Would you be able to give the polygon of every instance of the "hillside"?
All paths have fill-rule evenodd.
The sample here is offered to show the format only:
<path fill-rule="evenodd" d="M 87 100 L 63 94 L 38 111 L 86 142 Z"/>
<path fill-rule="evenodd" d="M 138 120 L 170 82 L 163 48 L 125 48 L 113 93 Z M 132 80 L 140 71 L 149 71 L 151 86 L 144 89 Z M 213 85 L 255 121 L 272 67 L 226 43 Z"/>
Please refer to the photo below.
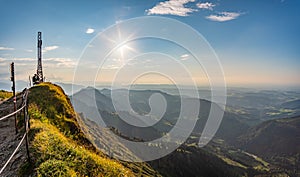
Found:
<path fill-rule="evenodd" d="M 278 119 L 265 122 L 259 125 L 252 128 L 245 134 L 239 137 L 237 145 L 241 148 L 249 152 L 256 154 L 273 163 L 290 170 L 293 173 L 297 173 L 299 176 L 300 160 L 300 117 L 296 117 L 292 118 Z"/>
<path fill-rule="evenodd" d="M 200 99 L 200 109 L 199 118 L 192 134 L 187 141 L 169 155 L 153 161 L 147 162 L 151 167 L 155 169 L 164 176 L 243 176 L 247 175 L 249 176 L 262 175 L 271 176 L 276 174 L 286 176 L 286 174 L 278 170 L 272 168 L 271 164 L 254 155 L 230 146 L 222 139 L 226 139 L 228 143 L 247 130 L 249 126 L 241 121 L 237 114 L 226 112 L 217 134 L 221 139 L 216 138 L 203 148 L 199 148 L 197 144 L 205 123 L 207 121 L 208 113 L 211 107 L 215 106 L 215 109 L 222 109 L 215 104 L 209 101 Z M 72 96 L 72 101 L 75 108 L 82 116 L 82 123 L 88 128 L 84 131 L 89 134 L 95 146 L 104 151 L 110 151 L 109 147 L 114 147 L 113 157 L 130 156 L 131 152 L 128 147 L 117 139 L 109 135 L 108 131 L 113 130 L 115 134 L 124 138 L 134 141 L 145 141 L 159 137 L 164 133 L 168 132 L 176 124 L 180 109 L 180 99 L 177 95 L 172 95 L 156 90 L 130 90 L 130 102 L 132 109 L 141 114 L 149 113 L 150 109 L 148 99 L 152 94 L 159 93 L 165 97 L 167 103 L 166 112 L 160 121 L 148 129 L 132 126 L 120 118 L 120 114 L 129 115 L 126 111 L 118 113 L 115 112 L 110 94 L 110 89 L 99 90 L 89 87 L 80 91 Z M 118 104 L 124 104 L 118 99 L 125 94 L 126 90 L 115 90 L 119 95 L 115 101 Z M 161 146 L 156 146 L 158 151 Z M 105 122 L 105 126 L 100 120 Z M 123 105 L 124 108 L 129 105 Z"/>
<path fill-rule="evenodd" d="M 289 101 L 282 104 L 281 105 L 282 108 L 287 109 L 300 109 L 300 99 L 296 99 L 298 100 Z"/>
<path fill-rule="evenodd" d="M 300 95 L 298 91 L 292 91 L 260 90 L 247 90 L 236 89 L 232 90 L 228 90 L 228 93 L 226 105 L 226 110 L 230 112 L 238 114 L 248 125 L 253 126 L 257 125 L 265 121 L 281 118 L 288 118 L 295 117 L 300 115 Z"/>
<path fill-rule="evenodd" d="M 31 88 L 28 99 L 29 99 L 29 112 L 31 120 L 30 141 L 30 146 L 33 163 L 25 163 L 19 174 L 27 176 L 27 174 L 42 176 L 137 176 L 137 173 L 134 168 L 130 169 L 126 167 L 118 161 L 112 159 L 100 152 L 96 150 L 82 132 L 76 119 L 76 114 L 70 102 L 69 98 L 65 95 L 63 90 L 59 86 L 49 83 L 43 83 Z M 144 176 L 153 176 L 157 173 L 154 170 L 148 169 Z M 135 168 L 145 166 L 141 164 Z M 141 170 L 137 172 L 143 174 Z M 35 169 L 32 171 L 29 169 Z"/>
<path fill-rule="evenodd" d="M 234 177 L 245 176 L 252 176 L 264 174 L 270 174 L 271 169 L 268 163 L 251 154 L 226 146 L 222 140 L 214 141 L 210 142 L 205 148 L 200 148 L 197 146 L 198 136 L 193 134 L 187 141 L 174 151 L 166 156 L 159 159 L 147 162 L 154 169 L 164 176 L 177 177 L 187 176 L 191 177 L 195 176 L 210 176 L 214 177 L 229 176 Z M 100 149 L 108 151 L 108 147 L 114 147 L 113 157 L 127 156 L 129 159 L 130 151 L 126 145 L 121 143 L 119 140 L 108 134 L 109 129 L 100 127 L 96 123 L 91 121 L 88 119 L 83 119 L 84 123 L 90 129 L 86 132 L 90 133 L 95 145 Z M 157 151 L 159 151 L 161 147 L 157 146 Z M 129 139 L 131 137 L 123 137 Z M 274 174 L 278 174 L 276 171 Z"/>
<path fill-rule="evenodd" d="M 97 123 L 102 124 L 99 121 L 99 112 L 107 127 L 116 127 L 120 132 L 126 136 L 140 138 L 146 140 L 154 139 L 160 137 L 162 133 L 166 133 L 171 130 L 174 125 L 175 125 L 180 114 L 181 106 L 180 97 L 177 95 L 172 95 L 156 90 L 130 90 L 130 105 L 120 102 L 120 100 L 112 100 L 110 90 L 107 89 L 99 90 L 89 87 L 81 90 L 72 96 L 72 101 L 76 111 L 83 114 L 83 116 Z M 134 111 L 142 115 L 148 114 L 150 110 L 149 101 L 148 102 L 150 96 L 157 93 L 162 95 L 165 99 L 167 104 L 166 111 L 161 120 L 151 127 L 143 128 L 145 127 L 138 127 L 127 124 L 121 117 L 128 119 L 135 118 L 134 121 L 142 121 L 138 118 L 136 118 L 127 111 L 131 109 L 127 106 L 131 106 Z M 246 131 L 249 127 L 246 123 L 242 122 L 238 114 L 232 113 L 226 111 L 219 129 L 216 136 L 226 140 L 231 141 Z M 198 119 L 193 131 L 195 133 L 201 133 L 208 117 L 210 109 L 221 109 L 218 105 L 203 99 L 199 99 L 200 105 Z M 126 94 L 127 90 L 114 90 L 118 97 L 119 98 Z M 124 111 L 119 111 L 120 115 L 116 114 L 116 112 L 112 102 L 118 104 L 120 108 L 124 109 Z M 183 98 L 186 99 L 194 99 L 192 98 Z"/>
<path fill-rule="evenodd" d="M 7 99 L 13 96 L 13 94 L 14 93 L 10 92 L 4 90 L 0 90 L 0 103 L 1 103 Z"/>

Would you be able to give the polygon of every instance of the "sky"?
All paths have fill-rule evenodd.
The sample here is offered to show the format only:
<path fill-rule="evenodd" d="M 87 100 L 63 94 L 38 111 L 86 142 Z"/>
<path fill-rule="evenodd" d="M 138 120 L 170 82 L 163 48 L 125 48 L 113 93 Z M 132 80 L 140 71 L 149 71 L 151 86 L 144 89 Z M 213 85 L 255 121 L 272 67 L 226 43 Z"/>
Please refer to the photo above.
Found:
<path fill-rule="evenodd" d="M 223 69 L 225 81 L 228 86 L 283 88 L 294 87 L 300 87 L 300 42 L 299 38 L 300 24 L 299 16 L 300 1 L 294 0 L 260 0 L 244 1 L 222 0 L 211 1 L 187 0 L 167 0 L 163 1 L 151 0 L 69 1 L 33 1 L 0 0 L 0 15 L 1 21 L 0 44 L 0 82 L 9 82 L 9 64 L 15 61 L 16 79 L 28 81 L 28 77 L 35 73 L 37 60 L 36 55 L 37 32 L 42 31 L 43 49 L 43 69 L 46 79 L 50 81 L 72 83 L 74 75 L 74 71 L 86 49 L 93 44 L 93 39 L 113 25 L 117 25 L 127 20 L 138 17 L 164 17 L 173 19 L 188 25 L 202 35 L 217 55 Z M 152 67 L 157 69 L 156 66 L 171 73 L 177 78 L 181 77 L 180 83 L 187 84 L 186 79 L 179 74 L 180 70 L 176 69 L 176 64 L 172 64 L 172 58 L 182 63 L 191 72 L 193 80 L 200 86 L 209 83 L 203 68 L 195 66 L 194 59 L 190 53 L 172 42 L 159 39 L 143 39 L 129 42 L 114 50 L 110 55 L 103 69 L 98 73 L 97 82 L 110 83 L 114 75 L 124 64 L 124 57 L 135 57 L 125 62 L 129 70 L 123 70 L 122 76 L 124 80 L 133 78 L 129 71 Z M 157 74 L 135 78 L 135 83 L 149 83 L 158 84 L 171 83 L 172 79 Z M 82 71 L 78 74 L 83 76 L 82 81 L 89 80 L 88 71 Z"/>

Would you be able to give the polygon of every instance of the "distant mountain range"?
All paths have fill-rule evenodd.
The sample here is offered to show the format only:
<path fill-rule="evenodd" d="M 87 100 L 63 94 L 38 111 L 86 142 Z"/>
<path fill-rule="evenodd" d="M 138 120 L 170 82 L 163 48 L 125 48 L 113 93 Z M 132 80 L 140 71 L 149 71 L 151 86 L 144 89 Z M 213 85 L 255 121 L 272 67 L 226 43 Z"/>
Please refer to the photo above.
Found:
<path fill-rule="evenodd" d="M 208 145 L 203 148 L 198 148 L 197 143 L 207 120 L 210 108 L 221 109 L 218 105 L 209 101 L 204 99 L 200 99 L 200 111 L 196 125 L 192 132 L 192 136 L 178 150 L 163 158 L 149 163 L 152 167 L 157 168 L 160 173 L 170 176 L 182 176 L 179 174 L 191 174 L 188 176 L 221 176 L 222 171 L 227 176 L 243 176 L 244 173 L 253 176 L 263 174 L 269 176 L 276 175 L 289 176 L 295 176 L 299 175 L 299 138 L 300 132 L 299 121 L 299 117 L 287 118 L 283 117 L 278 119 L 279 115 L 266 114 L 266 111 L 285 109 L 293 110 L 293 115 L 298 114 L 299 104 L 299 94 L 296 92 L 286 92 L 279 94 L 274 91 L 263 91 L 256 94 L 245 92 L 239 93 L 235 90 L 235 94 L 230 95 L 228 105 L 225 111 L 223 119 L 214 139 Z M 119 95 L 115 101 L 122 106 L 126 107 L 130 106 L 134 111 L 144 115 L 150 111 L 149 100 L 150 96 L 157 93 L 162 95 L 165 99 L 167 103 L 166 111 L 161 120 L 157 122 L 154 126 L 144 128 L 133 126 L 122 120 L 116 112 L 112 103 L 111 90 L 107 89 L 98 90 L 92 87 L 88 87 L 79 91 L 71 97 L 75 110 L 81 114 L 86 125 L 94 129 L 98 126 L 103 125 L 97 118 L 101 115 L 103 120 L 108 128 L 112 128 L 115 133 L 125 138 L 146 141 L 160 137 L 171 129 L 176 124 L 180 111 L 180 98 L 177 94 L 172 95 L 158 90 L 129 90 L 130 105 L 118 102 L 119 98 L 123 96 L 128 90 L 121 89 L 116 91 Z M 124 110 L 121 114 L 129 119 L 140 121 L 144 120 L 136 119 L 130 113 Z M 93 137 L 99 141 L 97 145 L 103 145 L 103 142 L 108 142 L 94 132 Z M 195 164 L 201 164 L 202 168 L 205 172 L 202 174 L 200 168 Z M 126 152 L 130 153 L 127 148 L 122 154 Z M 171 173 L 174 168 L 178 170 Z M 255 116 L 259 113 L 260 118 Z M 261 157 L 268 162 L 263 161 Z M 226 170 L 229 168 L 233 170 Z"/>
<path fill-rule="evenodd" d="M 167 133 L 176 123 L 180 113 L 180 97 L 176 95 L 172 95 L 156 90 L 130 90 L 130 103 L 134 111 L 141 114 L 147 114 L 150 110 L 148 100 L 150 96 L 156 93 L 162 94 L 166 100 L 168 107 L 167 105 L 166 111 L 162 119 L 156 124 L 150 128 L 151 133 L 149 129 L 132 126 L 128 124 L 117 115 L 110 96 L 110 90 L 107 89 L 99 90 L 89 87 L 80 91 L 72 96 L 73 104 L 77 112 L 82 112 L 84 116 L 98 123 L 97 117 L 99 117 L 98 112 L 95 112 L 95 107 L 90 103 L 95 102 L 96 110 L 101 114 L 104 121 L 108 127 L 115 127 L 123 134 L 130 137 L 142 138 L 146 138 L 147 140 L 159 137 L 164 133 Z M 235 113 L 225 112 L 221 125 L 217 133 L 218 137 L 228 140 L 235 138 L 250 127 Z M 215 109 L 221 109 L 218 105 L 206 100 L 200 99 L 200 111 L 196 125 L 193 131 L 195 133 L 201 133 L 207 120 L 211 106 Z M 132 115 L 124 110 L 120 113 L 129 119 Z M 116 90 L 120 96 L 126 94 L 127 90 Z M 123 104 L 115 100 L 121 107 L 127 108 L 129 105 Z M 135 121 L 141 121 L 140 119 L 136 118 Z M 140 137 L 144 135 L 148 137 Z M 95 98 L 96 102 L 92 100 Z M 189 122 L 189 119 L 185 120 Z M 161 132 L 158 135 L 157 132 Z"/>

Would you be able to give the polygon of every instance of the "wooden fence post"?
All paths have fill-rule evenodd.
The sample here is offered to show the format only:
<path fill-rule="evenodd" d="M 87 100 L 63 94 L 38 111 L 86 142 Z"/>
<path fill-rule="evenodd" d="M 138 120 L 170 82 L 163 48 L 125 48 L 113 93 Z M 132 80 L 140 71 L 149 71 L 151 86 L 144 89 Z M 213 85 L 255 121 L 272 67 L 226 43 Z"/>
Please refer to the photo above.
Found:
<path fill-rule="evenodd" d="M 25 138 L 26 148 L 28 160 L 30 162 L 29 146 L 28 133 L 29 128 L 28 125 L 29 121 L 28 116 L 28 110 L 27 106 L 28 108 L 27 101 L 27 95 L 25 95 L 26 97 L 23 103 L 25 104 L 25 107 L 23 108 L 24 116 L 24 121 L 25 135 L 26 133 Z M 26 90 L 26 92 L 29 92 L 27 90 Z M 26 93 L 24 93 L 26 94 L 28 93 Z"/>
<path fill-rule="evenodd" d="M 14 108 L 14 112 L 15 112 L 17 108 L 16 109 L 17 105 L 16 105 L 17 103 L 15 91 L 15 79 L 14 66 L 14 62 L 12 62 L 11 65 L 11 78 L 12 84 L 13 98 Z M 18 133 L 17 122 L 17 114 L 14 115 L 15 121 L 15 128 L 16 134 Z"/>

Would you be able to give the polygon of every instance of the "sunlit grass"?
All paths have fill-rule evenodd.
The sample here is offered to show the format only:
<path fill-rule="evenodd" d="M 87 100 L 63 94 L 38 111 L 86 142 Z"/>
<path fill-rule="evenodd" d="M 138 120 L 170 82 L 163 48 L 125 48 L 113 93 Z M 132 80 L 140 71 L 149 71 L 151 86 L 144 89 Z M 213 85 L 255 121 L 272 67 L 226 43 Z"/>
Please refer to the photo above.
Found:
<path fill-rule="evenodd" d="M 2 90 L 0 90 L 0 101 L 2 101 L 7 99 L 13 96 L 13 93 L 11 92 L 6 91 Z"/>
<path fill-rule="evenodd" d="M 42 122 L 41 120 L 35 119 L 31 119 L 32 131 L 37 131 L 32 142 L 31 143 L 31 147 L 33 151 L 37 168 L 37 172 L 38 176 L 106 176 L 133 176 L 130 170 L 125 168 L 120 164 L 115 161 L 101 156 L 89 150 L 82 146 L 78 146 L 76 142 L 70 139 L 65 136 L 54 126 L 49 123 Z"/>
<path fill-rule="evenodd" d="M 270 116 L 274 116 L 284 114 L 292 115 L 295 111 L 296 110 L 288 109 L 284 109 L 282 108 L 278 110 L 274 110 L 273 112 L 267 112 L 266 114 Z"/>
<path fill-rule="evenodd" d="M 235 166 L 242 168 L 247 169 L 247 167 L 238 162 L 235 161 L 228 158 L 224 156 L 218 155 L 219 159 L 220 158 L 225 162 L 230 165 Z"/>
<path fill-rule="evenodd" d="M 111 159 L 100 153 L 95 151 L 82 132 L 75 117 L 76 115 L 68 98 L 60 87 L 49 83 L 42 83 L 30 89 L 29 97 L 29 111 L 31 128 L 30 131 L 30 148 L 35 173 L 40 177 L 49 176 L 134 176 L 132 171 L 125 167 L 117 161 Z M 23 169 L 23 174 L 27 171 Z"/>

